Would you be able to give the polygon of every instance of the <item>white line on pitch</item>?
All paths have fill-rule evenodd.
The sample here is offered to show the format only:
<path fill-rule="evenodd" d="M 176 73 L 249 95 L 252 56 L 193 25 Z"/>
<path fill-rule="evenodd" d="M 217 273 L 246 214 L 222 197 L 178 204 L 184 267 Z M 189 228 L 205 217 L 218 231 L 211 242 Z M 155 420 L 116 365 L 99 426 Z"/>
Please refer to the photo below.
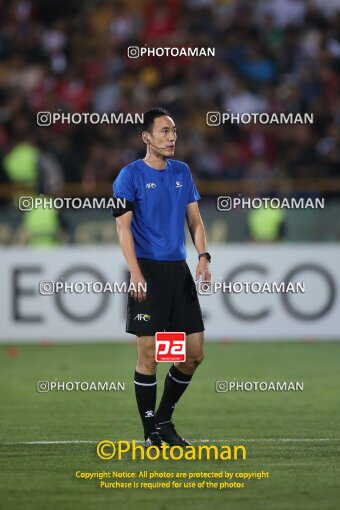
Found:
<path fill-rule="evenodd" d="M 190 441 L 193 443 L 223 443 L 227 444 L 231 442 L 241 442 L 241 441 L 245 443 L 250 442 L 317 442 L 340 441 L 340 438 L 257 438 L 230 438 L 228 439 L 197 439 Z M 92 440 L 61 440 L 51 441 L 45 440 L 47 441 L 29 441 L 19 442 L 21 441 L 13 442 L 0 442 L 0 445 L 14 445 L 37 445 L 70 444 L 98 444 L 100 440 L 96 441 Z M 143 443 L 143 441 L 137 440 L 136 443 Z M 119 439 L 125 441 L 133 441 L 126 439 Z M 118 442 L 118 440 L 111 440 L 114 442 Z"/>

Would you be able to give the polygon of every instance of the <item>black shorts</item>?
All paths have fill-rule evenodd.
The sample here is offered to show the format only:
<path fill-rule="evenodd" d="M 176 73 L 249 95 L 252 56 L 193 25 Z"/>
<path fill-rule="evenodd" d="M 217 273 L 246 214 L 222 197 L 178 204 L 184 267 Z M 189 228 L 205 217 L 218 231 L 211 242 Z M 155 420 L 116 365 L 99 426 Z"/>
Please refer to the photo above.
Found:
<path fill-rule="evenodd" d="M 138 259 L 139 266 L 147 284 L 147 299 L 140 303 L 129 295 L 128 299 L 126 331 L 137 336 L 154 336 L 156 332 L 167 331 L 176 331 L 188 334 L 204 331 L 204 327 L 201 310 L 197 295 L 196 286 L 186 261 L 168 262 Z"/>

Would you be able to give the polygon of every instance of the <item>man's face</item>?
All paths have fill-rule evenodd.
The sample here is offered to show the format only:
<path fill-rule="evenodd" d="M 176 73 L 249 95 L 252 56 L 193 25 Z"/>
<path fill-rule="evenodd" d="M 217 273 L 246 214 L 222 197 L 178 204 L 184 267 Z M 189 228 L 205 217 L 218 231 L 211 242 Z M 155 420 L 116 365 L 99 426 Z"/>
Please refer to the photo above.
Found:
<path fill-rule="evenodd" d="M 151 152 L 157 155 L 168 157 L 173 156 L 175 151 L 175 144 L 177 137 L 176 131 L 176 127 L 173 120 L 168 116 L 164 116 L 159 117 L 155 118 L 153 124 L 151 131 L 147 133 L 147 137 L 150 143 L 149 147 Z"/>

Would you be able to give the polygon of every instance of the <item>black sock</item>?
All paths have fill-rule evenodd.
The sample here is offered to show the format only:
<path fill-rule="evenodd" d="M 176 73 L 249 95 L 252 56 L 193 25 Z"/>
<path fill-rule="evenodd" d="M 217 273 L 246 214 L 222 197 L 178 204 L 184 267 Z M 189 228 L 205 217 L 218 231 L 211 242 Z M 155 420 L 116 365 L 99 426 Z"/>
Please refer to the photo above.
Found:
<path fill-rule="evenodd" d="M 156 402 L 156 394 L 157 388 L 156 375 L 147 375 L 141 374 L 135 371 L 134 381 L 136 398 L 138 407 L 144 430 L 145 440 L 151 433 L 156 431 L 154 414 Z"/>
<path fill-rule="evenodd" d="M 158 409 L 156 415 L 156 423 L 160 423 L 170 421 L 174 410 L 175 406 L 186 389 L 187 388 L 192 377 L 191 375 L 187 375 L 181 372 L 173 365 L 172 365 L 165 379 L 163 395 Z"/>

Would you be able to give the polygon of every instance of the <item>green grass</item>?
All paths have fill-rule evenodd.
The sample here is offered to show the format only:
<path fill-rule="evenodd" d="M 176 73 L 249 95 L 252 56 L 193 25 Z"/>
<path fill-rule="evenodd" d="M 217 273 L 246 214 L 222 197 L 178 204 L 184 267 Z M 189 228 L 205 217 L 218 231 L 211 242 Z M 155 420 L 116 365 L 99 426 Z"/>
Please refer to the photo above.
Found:
<path fill-rule="evenodd" d="M 96 456 L 95 443 L 104 440 L 141 439 L 141 428 L 136 410 L 132 380 L 136 356 L 134 344 L 94 344 L 37 346 L 17 346 L 18 353 L 3 346 L 0 350 L 0 474 L 0 510 L 94 510 L 107 508 L 178 509 L 282 510 L 287 509 L 325 510 L 339 508 L 339 450 L 340 442 L 339 419 L 340 415 L 339 386 L 340 343 L 237 343 L 231 344 L 207 344 L 206 358 L 177 407 L 174 417 L 177 428 L 183 436 L 197 442 L 208 438 L 214 444 L 244 444 L 247 449 L 247 461 L 134 461 L 130 459 L 103 461 Z M 244 489 L 230 489 L 221 491 L 210 489 L 149 490 L 99 489 L 97 480 L 86 481 L 75 479 L 75 471 L 145 470 L 154 471 L 223 471 L 270 471 L 269 479 L 248 481 Z M 37 380 L 63 381 L 126 381 L 126 392 L 61 392 L 37 393 L 36 387 Z M 304 392 L 215 392 L 215 380 L 233 380 L 242 381 L 304 381 Z M 90 441 L 94 443 L 46 444 L 20 444 L 26 441 Z M 159 397 L 168 364 L 159 364 Z"/>

